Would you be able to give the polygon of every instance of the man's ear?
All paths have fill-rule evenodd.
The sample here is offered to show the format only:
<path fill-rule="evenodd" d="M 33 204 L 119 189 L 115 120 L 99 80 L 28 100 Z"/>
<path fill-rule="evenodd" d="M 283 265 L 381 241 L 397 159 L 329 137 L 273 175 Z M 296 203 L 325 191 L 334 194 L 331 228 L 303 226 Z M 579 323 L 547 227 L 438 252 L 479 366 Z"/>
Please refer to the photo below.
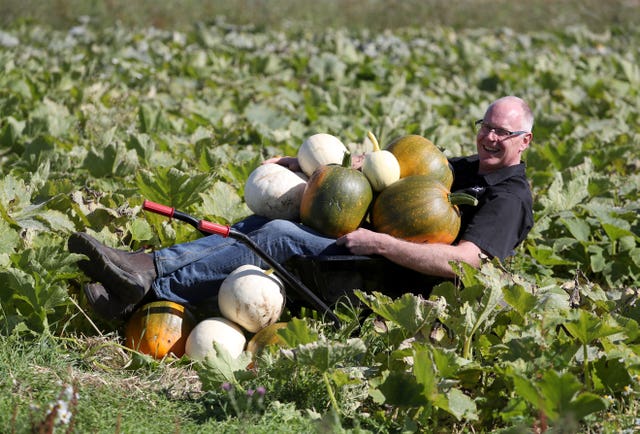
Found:
<path fill-rule="evenodd" d="M 528 148 L 530 143 L 531 142 L 533 138 L 533 134 L 531 132 L 526 134 L 523 137 L 520 148 L 520 152 L 522 152 Z"/>

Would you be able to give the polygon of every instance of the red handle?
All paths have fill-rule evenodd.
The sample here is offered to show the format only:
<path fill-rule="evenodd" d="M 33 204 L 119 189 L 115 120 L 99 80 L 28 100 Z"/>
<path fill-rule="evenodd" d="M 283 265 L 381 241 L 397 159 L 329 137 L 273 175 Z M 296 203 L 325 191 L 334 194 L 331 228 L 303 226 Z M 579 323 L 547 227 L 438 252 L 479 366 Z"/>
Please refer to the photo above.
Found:
<path fill-rule="evenodd" d="M 199 220 L 197 229 L 203 232 L 205 232 L 220 235 L 224 237 L 228 237 L 230 233 L 231 229 L 229 226 L 211 222 L 204 220 Z"/>
<path fill-rule="evenodd" d="M 142 209 L 150 211 L 172 218 L 175 212 L 175 208 L 153 202 L 148 200 L 144 200 L 143 202 Z"/>

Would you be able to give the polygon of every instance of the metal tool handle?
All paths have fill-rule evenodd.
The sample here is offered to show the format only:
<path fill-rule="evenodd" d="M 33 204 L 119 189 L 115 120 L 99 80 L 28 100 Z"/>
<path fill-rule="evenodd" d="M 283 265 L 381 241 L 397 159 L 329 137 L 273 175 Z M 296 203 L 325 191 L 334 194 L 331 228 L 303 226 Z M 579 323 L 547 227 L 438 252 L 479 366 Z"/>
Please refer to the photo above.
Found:
<path fill-rule="evenodd" d="M 332 320 L 336 327 L 340 325 L 340 320 L 330 308 L 314 293 L 280 264 L 269 255 L 249 237 L 243 233 L 235 230 L 229 226 L 198 219 L 185 213 L 178 211 L 174 208 L 146 200 L 143 201 L 143 209 L 149 211 L 186 222 L 197 228 L 201 232 L 207 234 L 215 234 L 236 239 L 242 242 L 246 245 L 272 268 L 274 269 L 275 274 L 316 309 L 328 315 Z"/>

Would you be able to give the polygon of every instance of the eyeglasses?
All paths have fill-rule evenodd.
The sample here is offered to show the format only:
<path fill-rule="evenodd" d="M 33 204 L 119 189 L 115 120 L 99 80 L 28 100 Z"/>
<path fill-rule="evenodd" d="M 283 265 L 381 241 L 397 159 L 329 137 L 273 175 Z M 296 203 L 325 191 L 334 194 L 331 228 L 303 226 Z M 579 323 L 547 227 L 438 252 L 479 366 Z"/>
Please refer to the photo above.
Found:
<path fill-rule="evenodd" d="M 512 137 L 517 136 L 528 133 L 528 131 L 511 131 L 501 128 L 493 126 L 489 124 L 485 123 L 483 119 L 478 119 L 480 120 L 475 121 L 476 130 L 485 134 L 489 134 L 489 132 L 493 131 L 497 137 L 498 137 L 502 140 Z"/>

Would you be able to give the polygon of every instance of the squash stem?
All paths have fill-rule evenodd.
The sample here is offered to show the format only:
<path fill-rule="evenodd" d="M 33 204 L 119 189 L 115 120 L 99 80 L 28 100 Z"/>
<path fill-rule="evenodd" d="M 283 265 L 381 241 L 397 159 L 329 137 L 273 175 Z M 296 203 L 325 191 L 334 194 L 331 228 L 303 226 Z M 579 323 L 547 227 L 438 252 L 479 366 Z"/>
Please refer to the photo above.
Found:
<path fill-rule="evenodd" d="M 478 202 L 477 198 L 466 193 L 460 192 L 448 193 L 449 200 L 452 205 L 466 205 L 477 206 Z"/>
<path fill-rule="evenodd" d="M 342 163 L 342 167 L 351 168 L 351 153 L 348 151 L 346 151 L 343 157 Z"/>
<path fill-rule="evenodd" d="M 326 371 L 321 375 L 323 375 L 323 379 L 328 392 L 331 404 L 333 408 L 336 412 L 338 414 L 340 413 L 338 403 L 332 388 L 330 382 L 327 372 Z"/>
<path fill-rule="evenodd" d="M 370 141 L 372 142 L 373 146 L 373 152 L 381 151 L 380 150 L 380 148 L 379 143 L 375 135 L 370 131 L 368 131 L 367 135 Z"/>

